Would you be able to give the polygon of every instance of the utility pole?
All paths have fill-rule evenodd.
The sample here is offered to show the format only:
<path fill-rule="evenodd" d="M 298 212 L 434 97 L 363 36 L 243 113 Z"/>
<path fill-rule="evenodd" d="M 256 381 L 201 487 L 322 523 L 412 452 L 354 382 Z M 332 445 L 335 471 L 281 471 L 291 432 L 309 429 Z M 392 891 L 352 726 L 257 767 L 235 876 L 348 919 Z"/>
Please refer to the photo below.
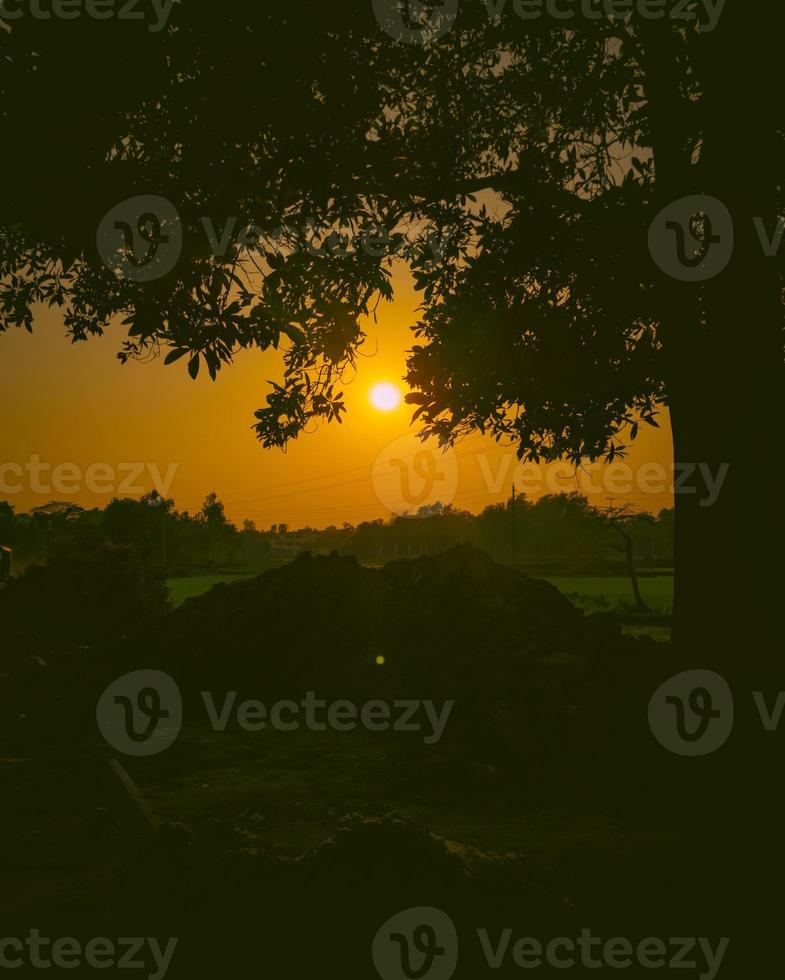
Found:
<path fill-rule="evenodd" d="M 516 487 L 513 482 L 512 489 L 512 499 L 511 503 L 512 509 L 512 565 L 515 569 L 517 562 L 517 533 L 516 510 Z"/>
<path fill-rule="evenodd" d="M 168 568 L 168 552 L 167 535 L 166 522 L 167 518 L 166 507 L 162 505 L 161 510 L 163 557 L 163 563 L 164 573 Z"/>

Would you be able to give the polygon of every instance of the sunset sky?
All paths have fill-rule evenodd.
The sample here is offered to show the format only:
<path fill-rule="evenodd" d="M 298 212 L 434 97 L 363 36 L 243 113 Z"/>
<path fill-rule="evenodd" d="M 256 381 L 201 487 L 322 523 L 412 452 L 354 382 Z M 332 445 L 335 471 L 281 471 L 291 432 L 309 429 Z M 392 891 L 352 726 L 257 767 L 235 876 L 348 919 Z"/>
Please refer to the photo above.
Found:
<path fill-rule="evenodd" d="M 404 404 L 385 412 L 373 406 L 370 392 L 378 383 L 396 383 L 404 393 L 405 351 L 414 343 L 409 329 L 419 299 L 406 275 L 398 271 L 395 302 L 379 308 L 379 326 L 368 324 L 369 339 L 356 376 L 345 388 L 348 416 L 343 425 L 326 425 L 294 442 L 286 453 L 262 449 L 251 429 L 254 411 L 265 403 L 268 379 L 280 377 L 279 354 L 241 351 L 232 367 L 223 370 L 214 384 L 205 376 L 191 382 L 182 363 L 164 367 L 163 361 L 122 366 L 116 358 L 124 335 L 119 326 L 100 339 L 72 346 L 57 311 L 41 310 L 32 336 L 17 328 L 0 337 L 0 407 L 5 421 L 0 442 L 0 496 L 21 512 L 55 499 L 72 501 L 86 507 L 103 506 L 115 496 L 138 496 L 155 485 L 155 472 L 171 478 L 171 486 L 160 486 L 181 510 L 197 511 L 207 493 L 216 490 L 233 522 L 251 518 L 261 530 L 275 523 L 318 527 L 381 518 L 439 500 L 473 512 L 509 497 L 514 474 L 531 499 L 555 490 L 580 489 L 564 464 L 557 473 L 516 472 L 514 452 L 478 435 L 462 442 L 448 460 L 426 453 L 408 436 L 412 408 Z M 671 504 L 671 442 L 666 415 L 659 431 L 645 427 L 625 466 L 604 474 L 599 467 L 590 486 L 583 482 L 592 504 L 606 506 L 608 497 L 654 512 Z M 26 467 L 33 456 L 52 469 L 39 472 L 37 486 Z M 64 464 L 57 477 L 67 492 L 56 492 L 50 471 Z M 99 482 L 85 478 L 95 464 L 102 464 Z M 401 497 L 405 467 L 414 467 L 408 475 L 410 492 Z M 433 491 L 429 497 L 423 481 L 432 479 Z"/>

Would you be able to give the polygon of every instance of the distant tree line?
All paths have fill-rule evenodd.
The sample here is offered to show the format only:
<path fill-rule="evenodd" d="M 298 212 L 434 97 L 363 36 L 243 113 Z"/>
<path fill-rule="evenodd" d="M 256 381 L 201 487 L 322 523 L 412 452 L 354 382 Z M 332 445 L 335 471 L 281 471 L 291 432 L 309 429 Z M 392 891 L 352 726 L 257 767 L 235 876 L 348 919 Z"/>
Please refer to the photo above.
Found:
<path fill-rule="evenodd" d="M 74 504 L 54 501 L 18 515 L 8 503 L 0 501 L 0 544 L 14 549 L 14 575 L 0 590 L 0 622 L 4 623 L 0 668 L 11 672 L 49 660 L 67 648 L 89 647 L 106 637 L 130 630 L 170 608 L 166 578 L 209 570 L 261 571 L 289 561 L 301 552 L 354 554 L 363 563 L 375 564 L 438 553 L 458 544 L 474 544 L 500 563 L 513 563 L 533 574 L 621 573 L 629 576 L 637 593 L 637 571 L 644 566 L 670 566 L 672 561 L 673 511 L 663 511 L 656 517 L 621 507 L 598 510 L 579 494 L 557 495 L 490 506 L 478 515 L 438 505 L 422 508 L 418 514 L 318 530 L 310 528 L 292 529 L 280 523 L 262 532 L 249 520 L 240 529 L 227 519 L 222 501 L 212 492 L 197 513 L 177 512 L 173 502 L 152 494 L 140 499 L 115 499 L 104 509 L 86 510 Z"/>
<path fill-rule="evenodd" d="M 170 574 L 188 574 L 194 570 L 239 567 L 255 570 L 279 564 L 303 551 L 351 553 L 368 564 L 439 552 L 460 543 L 470 543 L 505 565 L 514 562 L 525 570 L 557 570 L 568 573 L 625 571 L 630 552 L 639 565 L 671 567 L 673 559 L 673 510 L 663 510 L 656 516 L 629 510 L 594 508 L 580 493 L 549 495 L 534 501 L 524 498 L 490 506 L 478 515 L 437 504 L 412 515 L 317 529 L 307 527 L 294 530 L 283 524 L 262 531 L 247 519 L 240 528 L 227 519 L 222 501 L 212 492 L 196 514 L 177 511 L 174 503 L 153 493 L 140 499 L 115 499 L 104 509 L 86 510 L 72 503 L 52 502 L 18 515 L 8 503 L 0 502 L 0 543 L 13 548 L 17 568 L 49 562 L 64 555 L 96 551 L 103 545 L 132 549 L 146 565 L 163 568 Z"/>

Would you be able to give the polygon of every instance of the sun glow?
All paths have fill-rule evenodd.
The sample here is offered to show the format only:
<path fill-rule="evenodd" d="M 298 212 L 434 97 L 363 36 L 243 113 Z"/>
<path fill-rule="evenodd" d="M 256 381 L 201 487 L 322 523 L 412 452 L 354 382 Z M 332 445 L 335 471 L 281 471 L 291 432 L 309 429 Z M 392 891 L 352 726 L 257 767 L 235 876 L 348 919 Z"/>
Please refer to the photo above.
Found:
<path fill-rule="evenodd" d="M 385 382 L 374 385 L 370 392 L 370 401 L 377 410 L 387 412 L 392 411 L 399 407 L 402 401 L 402 395 L 400 390 L 393 384 Z"/>

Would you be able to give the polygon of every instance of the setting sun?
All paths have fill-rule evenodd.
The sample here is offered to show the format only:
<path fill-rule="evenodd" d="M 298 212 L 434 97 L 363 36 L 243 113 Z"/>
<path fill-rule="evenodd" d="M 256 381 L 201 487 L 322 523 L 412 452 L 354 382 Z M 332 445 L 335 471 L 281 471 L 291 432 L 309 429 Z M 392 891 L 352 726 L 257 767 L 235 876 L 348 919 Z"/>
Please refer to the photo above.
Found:
<path fill-rule="evenodd" d="M 400 389 L 393 384 L 387 382 L 383 382 L 375 385 L 371 390 L 370 395 L 371 402 L 377 410 L 386 412 L 394 410 L 399 407 L 402 401 L 402 395 Z"/>

